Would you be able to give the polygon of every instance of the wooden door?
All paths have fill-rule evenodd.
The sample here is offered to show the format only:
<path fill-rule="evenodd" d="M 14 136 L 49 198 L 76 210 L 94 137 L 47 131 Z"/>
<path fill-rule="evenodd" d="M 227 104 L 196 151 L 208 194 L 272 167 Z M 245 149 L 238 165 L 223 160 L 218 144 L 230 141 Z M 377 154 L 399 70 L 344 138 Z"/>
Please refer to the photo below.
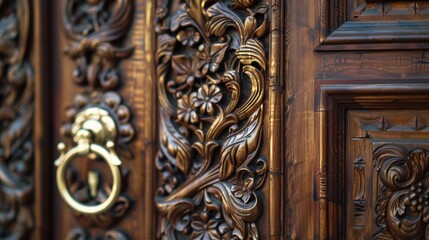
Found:
<path fill-rule="evenodd" d="M 278 1 L 246 1 L 65 0 L 18 1 L 0 1 L 0 120 L 1 124 L 0 147 L 0 239 L 251 239 L 282 238 L 284 207 L 283 195 L 285 191 L 282 154 L 283 100 L 281 59 L 283 6 Z"/>
<path fill-rule="evenodd" d="M 322 1 L 305 0 L 301 1 L 287 1 L 286 37 L 286 104 L 287 112 L 284 141 L 287 180 L 286 237 L 293 239 L 428 239 L 426 215 L 427 203 L 427 139 L 428 65 L 426 60 L 428 16 L 426 12 L 427 2 L 403 1 L 364 1 L 356 0 Z"/>
<path fill-rule="evenodd" d="M 426 1 L 330 0 L 63 0 L 17 0 L 0 2 L 0 239 L 424 239 L 429 238 L 428 222 L 429 90 L 428 79 L 429 13 Z"/>

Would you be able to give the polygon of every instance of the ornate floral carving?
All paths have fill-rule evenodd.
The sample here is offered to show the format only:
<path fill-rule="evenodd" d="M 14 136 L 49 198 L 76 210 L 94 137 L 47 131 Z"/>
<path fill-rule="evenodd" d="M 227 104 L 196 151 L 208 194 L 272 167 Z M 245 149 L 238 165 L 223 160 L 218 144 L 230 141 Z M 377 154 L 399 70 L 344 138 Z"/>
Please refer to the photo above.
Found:
<path fill-rule="evenodd" d="M 131 0 L 116 0 L 112 1 L 102 0 L 66 0 L 64 8 L 64 25 L 67 35 L 72 40 L 65 52 L 74 60 L 76 67 L 73 73 L 75 82 L 81 84 L 87 84 L 94 88 L 99 85 L 104 89 L 109 90 L 116 88 L 120 82 L 120 75 L 116 68 L 119 60 L 130 55 L 133 49 L 131 46 L 121 47 L 114 46 L 124 36 L 132 19 L 132 9 Z"/>
<path fill-rule="evenodd" d="M 34 90 L 34 82 L 32 70 L 26 54 L 30 20 L 30 14 L 29 3 L 25 0 L 0 1 L 0 220 L 0 239 L 18 239 L 27 238 L 33 226 L 32 203 L 34 189 L 33 170 L 33 149 L 32 132 L 34 108 L 33 102 Z"/>
<path fill-rule="evenodd" d="M 157 75 L 159 83 L 159 100 L 161 105 L 160 148 L 156 162 L 160 183 L 156 199 L 157 206 L 162 216 L 159 230 L 160 238 L 177 239 L 256 239 L 260 238 L 256 222 L 262 211 L 262 201 L 259 189 L 264 182 L 268 167 L 266 161 L 258 156 L 261 145 L 263 113 L 264 84 L 266 64 L 266 52 L 263 42 L 268 26 L 266 19 L 267 6 L 253 1 L 240 1 L 176 0 L 163 2 L 156 10 L 157 52 Z"/>
<path fill-rule="evenodd" d="M 429 178 L 428 174 L 429 168 L 429 151 L 419 148 L 410 151 L 399 145 L 394 145 L 388 144 L 377 148 L 374 153 L 374 166 L 378 174 L 378 178 L 382 186 L 381 191 L 378 195 L 376 207 L 377 218 L 376 220 L 377 226 L 381 229 L 372 238 L 377 239 L 424 239 L 428 227 L 429 219 Z"/>

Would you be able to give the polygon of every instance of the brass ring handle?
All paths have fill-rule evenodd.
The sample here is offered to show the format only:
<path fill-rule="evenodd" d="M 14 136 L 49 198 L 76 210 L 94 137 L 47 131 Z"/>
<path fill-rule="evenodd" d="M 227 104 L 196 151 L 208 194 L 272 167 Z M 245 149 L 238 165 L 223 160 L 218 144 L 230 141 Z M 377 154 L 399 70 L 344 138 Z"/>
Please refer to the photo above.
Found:
<path fill-rule="evenodd" d="M 106 212 L 114 205 L 121 191 L 121 172 L 119 167 L 121 162 L 114 150 L 114 143 L 110 140 L 105 141 L 106 147 L 98 143 L 93 143 L 94 139 L 98 139 L 97 142 L 101 142 L 104 140 L 100 136 L 104 137 L 109 136 L 116 136 L 116 128 L 112 119 L 106 110 L 94 107 L 85 110 L 79 113 L 73 126 L 74 141 L 78 144 L 68 151 L 64 151 L 66 147 L 64 143 L 59 143 L 58 148 L 61 154 L 55 164 L 57 166 L 56 175 L 57 186 L 60 194 L 64 201 L 74 210 L 81 213 L 94 215 Z M 76 157 L 85 155 L 94 160 L 98 156 L 102 158 L 108 165 L 112 173 L 113 181 L 111 192 L 108 198 L 102 203 L 98 205 L 86 205 L 79 202 L 74 199 L 67 188 L 66 179 L 66 169 L 71 160 Z"/>

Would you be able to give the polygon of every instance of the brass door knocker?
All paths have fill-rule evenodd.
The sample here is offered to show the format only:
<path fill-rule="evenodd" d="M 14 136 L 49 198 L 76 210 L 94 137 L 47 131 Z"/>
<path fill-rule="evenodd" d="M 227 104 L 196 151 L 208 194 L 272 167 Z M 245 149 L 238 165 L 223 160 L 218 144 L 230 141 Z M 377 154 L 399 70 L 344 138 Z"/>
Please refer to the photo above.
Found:
<path fill-rule="evenodd" d="M 85 214 L 99 214 L 108 211 L 115 203 L 120 193 L 121 187 L 121 172 L 119 167 L 121 162 L 114 150 L 114 141 L 117 135 L 117 129 L 114 121 L 109 112 L 99 107 L 89 107 L 77 114 L 71 131 L 73 136 L 73 140 L 77 145 L 66 152 L 66 146 L 63 142 L 58 144 L 58 149 L 60 152 L 60 157 L 54 162 L 57 167 L 56 174 L 57 186 L 62 197 L 69 206 L 76 211 Z M 102 158 L 108 165 L 112 173 L 113 181 L 112 189 L 110 194 L 106 201 L 98 205 L 91 206 L 83 204 L 75 200 L 70 193 L 67 187 L 66 180 L 66 170 L 70 161 L 79 156 L 86 156 L 90 159 Z"/>

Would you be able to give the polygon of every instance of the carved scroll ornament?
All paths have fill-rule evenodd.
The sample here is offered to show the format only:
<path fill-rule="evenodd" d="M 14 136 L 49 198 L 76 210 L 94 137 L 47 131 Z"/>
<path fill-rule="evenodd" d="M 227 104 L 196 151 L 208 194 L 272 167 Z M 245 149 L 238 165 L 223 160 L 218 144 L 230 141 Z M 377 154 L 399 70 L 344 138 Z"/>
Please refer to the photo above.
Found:
<path fill-rule="evenodd" d="M 90 86 L 94 88 L 100 86 L 106 90 L 114 89 L 119 86 L 120 80 L 120 76 L 116 68 L 119 60 L 129 56 L 132 52 L 133 46 L 119 47 L 113 45 L 119 40 L 125 36 L 132 18 L 132 9 L 131 0 L 65 0 L 63 21 L 67 35 L 72 42 L 65 51 L 74 61 L 76 66 L 73 74 L 73 78 L 76 83 Z"/>
<path fill-rule="evenodd" d="M 266 161 L 258 156 L 261 146 L 263 113 L 264 83 L 266 64 L 266 50 L 263 43 L 267 28 L 267 6 L 252 0 L 219 1 L 203 0 L 165 1 L 157 7 L 156 29 L 157 33 L 157 49 L 156 53 L 161 122 L 160 127 L 160 150 L 155 164 L 159 172 L 159 187 L 157 192 L 156 203 L 161 215 L 158 238 L 175 239 L 255 239 L 261 238 L 256 223 L 263 209 L 260 189 L 264 182 L 268 167 Z"/>
<path fill-rule="evenodd" d="M 0 1 L 0 210 L 0 239 L 21 239 L 29 237 L 33 225 L 32 202 L 34 190 L 33 167 L 33 150 L 32 132 L 34 109 L 33 99 L 34 95 L 34 82 L 32 68 L 26 54 L 29 33 L 30 15 L 29 3 L 25 0 Z"/>
<path fill-rule="evenodd" d="M 383 145 L 375 150 L 374 155 L 374 166 L 378 172 L 378 177 L 382 187 L 377 199 L 376 210 L 377 215 L 376 224 L 381 230 L 373 236 L 374 239 L 425 239 L 429 231 L 429 178 L 428 174 L 429 170 L 429 151 L 425 149 L 419 148 L 410 151 L 399 145 Z"/>

